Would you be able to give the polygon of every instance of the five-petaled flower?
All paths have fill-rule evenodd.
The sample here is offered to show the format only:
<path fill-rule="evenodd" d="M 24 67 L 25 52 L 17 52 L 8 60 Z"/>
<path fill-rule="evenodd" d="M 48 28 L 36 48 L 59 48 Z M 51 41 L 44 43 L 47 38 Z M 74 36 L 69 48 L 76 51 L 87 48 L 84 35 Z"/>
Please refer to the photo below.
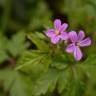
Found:
<path fill-rule="evenodd" d="M 73 53 L 76 60 L 79 61 L 82 57 L 83 55 L 80 49 L 80 47 L 83 47 L 91 45 L 91 39 L 88 37 L 84 39 L 85 36 L 84 31 L 81 30 L 77 36 L 77 33 L 74 31 L 69 32 L 69 36 L 68 34 L 69 38 L 70 42 L 71 40 L 71 44 L 68 45 L 66 49 L 67 52 L 69 53 Z"/>
<path fill-rule="evenodd" d="M 66 32 L 65 32 L 68 26 L 68 24 L 67 23 L 63 23 L 61 26 L 61 21 L 58 19 L 57 18 L 54 22 L 54 29 L 48 29 L 46 33 L 45 34 L 51 39 L 51 43 L 56 44 L 61 40 L 67 40 L 68 38 L 68 36 Z"/>

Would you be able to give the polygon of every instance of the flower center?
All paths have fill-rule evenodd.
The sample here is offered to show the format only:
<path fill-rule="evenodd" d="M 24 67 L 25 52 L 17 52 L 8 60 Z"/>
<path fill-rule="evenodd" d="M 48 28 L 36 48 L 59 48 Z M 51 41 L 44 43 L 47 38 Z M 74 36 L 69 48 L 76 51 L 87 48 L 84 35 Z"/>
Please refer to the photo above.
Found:
<path fill-rule="evenodd" d="M 57 30 L 55 30 L 55 34 L 58 35 L 60 35 L 60 32 Z"/>
<path fill-rule="evenodd" d="M 77 42 L 76 45 L 79 46 L 80 46 L 79 42 Z"/>

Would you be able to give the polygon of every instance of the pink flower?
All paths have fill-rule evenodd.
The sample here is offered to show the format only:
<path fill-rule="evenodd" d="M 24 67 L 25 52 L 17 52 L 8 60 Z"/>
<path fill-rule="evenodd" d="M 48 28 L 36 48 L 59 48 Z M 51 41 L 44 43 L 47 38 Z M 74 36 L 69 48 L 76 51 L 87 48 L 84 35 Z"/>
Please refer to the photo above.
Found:
<path fill-rule="evenodd" d="M 79 61 L 82 57 L 83 55 L 80 49 L 80 47 L 83 47 L 91 45 L 91 39 L 88 37 L 84 39 L 85 36 L 84 31 L 81 30 L 77 36 L 77 33 L 75 31 L 71 31 L 69 34 L 69 38 L 72 43 L 67 46 L 66 51 L 69 53 L 73 53 L 76 60 Z"/>
<path fill-rule="evenodd" d="M 61 25 L 61 21 L 58 19 L 57 18 L 54 22 L 54 29 L 48 29 L 46 33 L 45 34 L 50 38 L 52 43 L 55 44 L 56 44 L 61 40 L 66 40 L 68 37 L 67 33 L 64 31 L 67 29 L 68 25 L 69 24 L 65 23 Z"/>

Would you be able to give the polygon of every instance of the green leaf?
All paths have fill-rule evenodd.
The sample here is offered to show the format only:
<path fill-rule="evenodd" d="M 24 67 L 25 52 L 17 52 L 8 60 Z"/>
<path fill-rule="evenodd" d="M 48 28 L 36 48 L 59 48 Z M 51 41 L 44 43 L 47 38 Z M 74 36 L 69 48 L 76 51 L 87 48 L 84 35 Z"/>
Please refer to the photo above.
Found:
<path fill-rule="evenodd" d="M 69 65 L 66 69 L 61 71 L 59 75 L 58 85 L 57 89 L 58 87 L 58 91 L 60 95 L 61 93 L 61 96 L 82 96 L 82 94 L 84 94 L 86 88 L 85 84 L 82 79 L 82 75 L 81 77 L 82 74 L 83 76 L 82 69 L 81 72 L 77 72 L 79 71 L 81 71 L 77 69 L 80 69 L 76 66 L 78 65 Z"/>
<path fill-rule="evenodd" d="M 8 54 L 7 53 L 6 48 L 7 38 L 0 34 L 0 64 L 9 58 Z"/>
<path fill-rule="evenodd" d="M 96 67 L 96 58 L 95 60 L 96 56 L 96 55 L 93 54 L 89 56 L 86 61 L 79 65 L 77 66 L 80 66 L 84 71 L 87 75 L 88 77 L 89 78 L 95 81 L 96 81 L 96 77 L 95 79 L 96 75 L 96 71 L 95 73 Z"/>
<path fill-rule="evenodd" d="M 83 83 L 77 80 L 71 80 L 69 83 L 69 85 L 67 89 L 63 91 L 62 95 L 60 96 L 82 96 L 84 94 L 85 86 L 86 85 L 82 84 Z"/>
<path fill-rule="evenodd" d="M 84 94 L 84 96 L 95 96 L 96 92 L 96 87 L 95 89 L 96 83 L 96 58 L 95 60 L 96 56 L 95 54 L 90 54 L 90 56 L 88 56 L 88 58 L 82 63 L 77 65 L 77 67 L 81 69 L 82 70 L 78 70 L 83 72 L 83 74 L 81 74 L 83 78 L 82 77 L 83 80 L 86 84 L 86 89 L 87 89 Z"/>
<path fill-rule="evenodd" d="M 25 42 L 26 38 L 26 35 L 23 30 L 19 31 L 17 34 L 13 35 L 13 36 L 11 40 L 10 39 L 7 45 L 8 50 L 11 55 L 15 57 L 22 54 L 28 47 L 29 46 L 29 42 Z"/>
<path fill-rule="evenodd" d="M 4 88 L 5 92 L 9 92 L 10 95 L 8 96 L 32 96 L 32 82 L 29 76 L 27 76 L 24 74 L 20 73 L 20 72 L 9 69 L 4 69 L 6 70 L 1 70 L 0 73 L 0 80 L 3 80 L 4 86 Z"/>
<path fill-rule="evenodd" d="M 5 61 L 8 60 L 9 57 L 6 51 L 2 49 L 1 51 L 0 49 L 0 64 L 3 64 L 1 63 Z"/>
<path fill-rule="evenodd" d="M 66 57 L 67 56 L 58 54 L 53 57 L 52 58 L 52 62 L 51 66 L 60 70 L 63 70 L 67 68 L 68 64 L 66 63 L 68 63 L 66 59 Z"/>
<path fill-rule="evenodd" d="M 21 70 L 25 72 L 28 72 L 37 73 L 37 74 L 41 72 L 47 71 L 50 64 L 51 64 L 51 60 L 49 55 L 48 54 L 38 50 L 34 50 L 26 52 L 24 54 L 18 63 L 18 65 L 16 69 L 17 70 Z"/>
<path fill-rule="evenodd" d="M 28 76 L 21 75 L 21 74 L 17 72 L 15 75 L 15 79 L 12 85 L 10 92 L 10 96 L 32 96 L 32 82 Z"/>
<path fill-rule="evenodd" d="M 57 89 L 58 87 L 58 92 L 61 94 L 66 87 L 69 82 L 70 76 L 71 75 L 69 70 L 64 70 L 66 71 L 62 71 L 58 74 L 61 74 L 59 76 L 58 85 Z"/>
<path fill-rule="evenodd" d="M 43 40 L 36 36 L 37 35 L 32 33 L 28 35 L 28 37 L 32 42 L 33 43 L 35 44 L 38 49 L 44 51 L 48 51 L 48 44 Z"/>
<path fill-rule="evenodd" d="M 39 32 L 35 32 L 35 34 L 39 39 L 46 40 L 46 36 L 43 36 L 45 35 Z"/>
<path fill-rule="evenodd" d="M 52 69 L 48 70 L 49 71 L 45 73 L 39 78 L 38 78 L 34 84 L 33 91 L 33 96 L 37 96 L 46 94 L 46 92 L 51 92 L 55 89 L 58 78 L 58 72 L 55 70 L 53 69 L 51 70 Z"/>

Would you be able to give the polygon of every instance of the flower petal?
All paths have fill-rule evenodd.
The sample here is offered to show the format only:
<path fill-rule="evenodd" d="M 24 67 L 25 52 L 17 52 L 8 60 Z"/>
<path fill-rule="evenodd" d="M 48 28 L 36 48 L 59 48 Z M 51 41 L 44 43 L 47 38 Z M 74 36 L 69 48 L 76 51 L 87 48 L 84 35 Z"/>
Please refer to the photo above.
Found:
<path fill-rule="evenodd" d="M 73 44 L 69 44 L 66 49 L 66 52 L 71 53 L 73 52 L 76 46 L 72 43 Z"/>
<path fill-rule="evenodd" d="M 69 24 L 66 23 L 62 24 L 62 25 L 60 29 L 60 33 L 61 32 L 65 31 L 68 27 L 68 25 Z"/>
<path fill-rule="evenodd" d="M 85 35 L 84 31 L 80 30 L 82 31 L 79 31 L 78 37 L 78 41 L 81 41 L 85 36 Z"/>
<path fill-rule="evenodd" d="M 91 45 L 91 39 L 89 37 L 85 39 L 80 42 L 79 41 L 79 46 L 82 47 Z"/>
<path fill-rule="evenodd" d="M 79 47 L 77 46 L 75 46 L 74 55 L 75 58 L 78 62 L 82 57 L 83 55 Z"/>
<path fill-rule="evenodd" d="M 59 42 L 60 38 L 58 36 L 54 36 L 51 38 L 51 41 L 53 44 L 57 44 Z"/>
<path fill-rule="evenodd" d="M 46 36 L 51 37 L 55 35 L 54 30 L 55 29 L 48 29 L 46 33 L 45 31 Z"/>
<path fill-rule="evenodd" d="M 77 33 L 75 31 L 71 31 L 69 34 L 69 39 L 72 40 L 70 41 L 75 43 L 76 42 L 78 38 L 77 37 Z"/>
<path fill-rule="evenodd" d="M 62 39 L 60 40 L 67 40 L 68 38 L 68 34 L 65 32 L 63 32 L 58 36 Z"/>
<path fill-rule="evenodd" d="M 54 21 L 54 25 L 56 31 L 57 29 L 59 32 L 61 25 L 61 20 L 57 19 Z"/>

